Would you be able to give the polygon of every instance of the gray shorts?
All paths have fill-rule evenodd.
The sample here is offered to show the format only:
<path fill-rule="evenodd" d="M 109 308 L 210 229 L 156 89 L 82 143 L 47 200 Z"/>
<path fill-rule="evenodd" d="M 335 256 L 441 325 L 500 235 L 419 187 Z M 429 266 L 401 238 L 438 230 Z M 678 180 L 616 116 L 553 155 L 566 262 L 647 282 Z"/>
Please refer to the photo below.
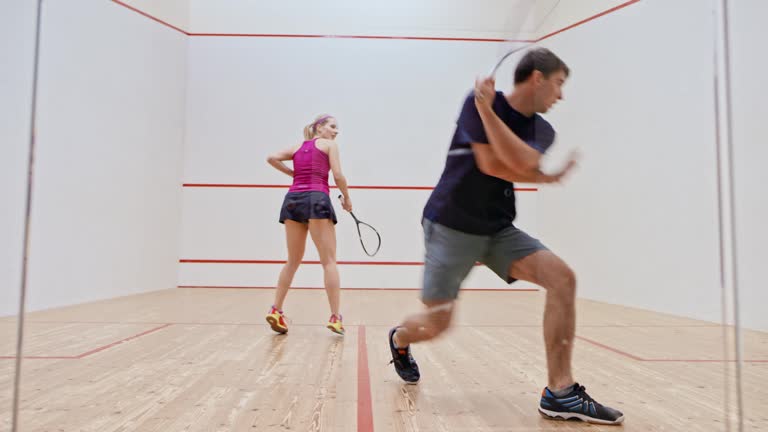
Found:
<path fill-rule="evenodd" d="M 511 283 L 515 281 L 508 273 L 511 263 L 541 250 L 548 250 L 541 242 L 515 227 L 511 226 L 495 234 L 488 236 L 470 234 L 452 229 L 423 218 L 422 224 L 424 233 L 426 251 L 422 293 L 422 300 L 429 301 L 452 300 L 457 298 L 461 284 L 477 262 L 484 264 L 506 282 Z"/>

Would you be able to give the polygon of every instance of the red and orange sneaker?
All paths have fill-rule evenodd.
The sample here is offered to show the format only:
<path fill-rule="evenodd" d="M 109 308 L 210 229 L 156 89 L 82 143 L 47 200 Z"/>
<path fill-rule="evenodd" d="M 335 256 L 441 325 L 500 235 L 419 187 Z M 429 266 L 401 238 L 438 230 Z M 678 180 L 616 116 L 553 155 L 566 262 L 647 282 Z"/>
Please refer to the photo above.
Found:
<path fill-rule="evenodd" d="M 288 328 L 283 311 L 279 310 L 274 306 L 272 306 L 269 313 L 266 316 L 266 320 L 274 331 L 278 333 L 283 334 L 287 333 Z"/>
<path fill-rule="evenodd" d="M 332 314 L 326 327 L 333 332 L 341 335 L 345 335 L 345 330 L 343 326 L 342 319 L 341 315 Z"/>

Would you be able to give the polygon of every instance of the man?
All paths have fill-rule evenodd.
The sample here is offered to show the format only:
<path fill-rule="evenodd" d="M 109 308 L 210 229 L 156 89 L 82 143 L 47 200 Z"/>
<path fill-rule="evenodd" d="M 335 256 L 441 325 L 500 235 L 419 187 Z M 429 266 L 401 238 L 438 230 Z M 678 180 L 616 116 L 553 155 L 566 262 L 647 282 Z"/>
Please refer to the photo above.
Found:
<path fill-rule="evenodd" d="M 507 95 L 496 91 L 493 78 L 477 80 L 474 92 L 467 97 L 459 117 L 443 173 L 423 212 L 423 223 L 426 251 L 422 297 L 426 310 L 407 319 L 389 332 L 389 343 L 396 371 L 405 382 L 415 384 L 420 380 L 419 368 L 411 354 L 410 344 L 435 338 L 449 327 L 460 286 L 476 262 L 481 262 L 510 284 L 519 279 L 540 285 L 547 290 L 543 324 L 548 370 L 548 382 L 542 393 L 539 412 L 548 419 L 578 419 L 594 423 L 619 424 L 624 420 L 623 413 L 595 402 L 574 379 L 571 370 L 572 351 L 575 332 L 575 302 L 576 282 L 574 273 L 564 262 L 541 243 L 513 225 L 516 214 L 513 182 L 551 183 L 560 181 L 576 164 L 574 156 L 558 173 L 546 174 L 540 170 L 541 155 L 554 143 L 555 129 L 538 114 L 545 113 L 562 97 L 562 87 L 569 74 L 568 66 L 548 49 L 538 48 L 527 52 L 516 68 L 513 91 Z"/>

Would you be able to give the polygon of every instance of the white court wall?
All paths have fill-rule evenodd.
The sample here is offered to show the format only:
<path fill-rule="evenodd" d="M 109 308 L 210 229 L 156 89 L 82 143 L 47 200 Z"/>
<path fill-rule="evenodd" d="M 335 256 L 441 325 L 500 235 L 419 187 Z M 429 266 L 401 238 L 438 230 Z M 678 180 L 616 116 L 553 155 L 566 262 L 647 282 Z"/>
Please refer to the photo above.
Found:
<path fill-rule="evenodd" d="M 536 10 L 535 14 L 536 18 L 535 23 L 531 31 L 535 34 L 536 38 L 540 38 L 568 27 L 590 17 L 600 14 L 611 13 L 614 9 L 631 6 L 641 0 L 591 0 L 587 1 L 579 0 L 547 0 L 545 1 L 536 1 L 535 6 Z"/>
<path fill-rule="evenodd" d="M 27 174 L 27 162 L 30 128 L 30 112 L 32 96 L 32 80 L 36 3 L 22 0 L 10 0 L 0 4 L 0 77 L 0 150 L 0 200 L 2 207 L 0 214 L 0 316 L 18 314 L 21 273 L 25 199 Z"/>
<path fill-rule="evenodd" d="M 122 0 L 121 2 L 164 22 L 180 29 L 186 32 L 190 27 L 190 0 L 164 0 L 160 1 L 154 0 Z"/>
<path fill-rule="evenodd" d="M 768 108 L 764 102 L 768 92 L 768 82 L 762 76 L 768 65 L 768 61 L 763 53 L 768 34 L 763 18 L 768 14 L 768 3 L 758 0 L 742 0 L 737 2 L 732 2 L 731 17 L 733 108 L 733 147 L 735 175 L 735 209 L 736 213 L 738 266 L 741 320 L 744 327 L 768 330 L 768 315 L 764 312 L 768 301 L 768 287 L 764 272 L 767 257 L 766 248 L 768 241 L 768 194 L 764 188 L 768 183 L 768 175 L 763 162 L 768 160 Z"/>
<path fill-rule="evenodd" d="M 440 175 L 460 105 L 473 84 L 475 76 L 493 64 L 498 46 L 494 44 L 463 42 L 337 39 L 191 38 L 190 46 L 185 183 L 204 184 L 288 185 L 291 180 L 264 162 L 269 153 L 301 142 L 302 127 L 322 111 L 332 113 L 339 119 L 342 163 L 350 184 L 360 186 L 433 186 Z M 181 259 L 226 260 L 285 260 L 284 228 L 276 222 L 285 189 L 259 188 L 189 188 L 184 189 Z M 417 262 L 423 260 L 420 215 L 429 190 L 355 190 L 351 192 L 357 215 L 382 231 L 383 248 L 374 261 Z M 274 286 L 279 264 L 213 264 L 185 263 L 181 265 L 180 285 L 248 286 Z M 413 288 L 420 286 L 420 266 L 343 266 L 342 287 Z M 369 261 L 359 246 L 352 221 L 337 205 L 340 219 L 338 261 Z M 535 192 L 520 192 L 521 225 L 535 231 Z M 294 285 L 318 287 L 321 283 L 319 265 L 301 267 Z M 483 267 L 467 283 L 467 287 L 490 288 L 505 286 Z M 315 250 L 309 245 L 306 260 L 318 260 Z"/>
<path fill-rule="evenodd" d="M 569 260 L 579 272 L 583 297 L 717 321 L 720 315 L 716 223 L 712 43 L 712 5 L 707 2 L 646 0 L 541 42 L 560 53 L 575 71 L 566 89 L 568 99 L 549 116 L 561 135 L 552 160 L 578 144 L 586 154 L 580 171 L 563 187 L 520 193 L 521 225 L 537 234 Z M 475 76 L 487 69 L 503 48 L 493 43 L 401 40 L 207 37 L 189 37 L 189 84 L 182 98 L 188 123 L 183 178 L 186 183 L 285 184 L 289 181 L 263 163 L 267 153 L 300 139 L 300 128 L 318 112 L 333 112 L 341 122 L 342 157 L 348 177 L 355 185 L 432 186 L 438 177 L 460 102 Z M 387 35 L 530 38 L 543 35 L 590 15 L 626 3 L 618 1 L 579 7 L 571 0 L 551 10 L 552 3 L 540 2 L 526 9 L 527 19 L 512 17 L 517 26 L 512 35 L 507 24 L 491 25 L 489 32 L 454 28 L 450 16 L 434 21 L 408 21 L 401 28 L 384 19 L 364 32 L 351 10 L 322 9 L 334 19 L 304 21 L 289 10 L 277 8 L 268 16 L 253 2 L 251 10 L 233 1 L 220 3 L 215 14 L 205 2 L 191 2 L 187 22 L 195 33 L 374 34 L 387 29 Z M 195 188 L 183 188 L 184 205 L 178 258 L 276 260 L 285 258 L 281 228 L 275 221 L 284 188 Z M 420 261 L 422 252 L 418 217 L 428 190 L 353 190 L 356 208 L 384 232 L 384 247 L 377 261 Z M 279 265 L 181 264 L 179 284 L 273 286 Z M 736 191 L 743 232 L 744 286 L 753 287 L 760 233 L 761 195 L 747 188 Z M 418 287 L 419 266 L 391 267 L 344 266 L 344 287 Z M 737 127 L 737 185 L 760 184 L 751 154 L 760 150 L 739 143 L 763 132 L 745 107 L 756 93 L 751 87 L 737 88 L 737 110 L 745 110 Z M 340 213 L 339 260 L 364 260 L 346 215 Z M 654 62 L 677 62 L 684 46 L 688 75 L 672 81 Z M 745 6 L 741 11 L 744 40 L 760 40 L 760 30 Z M 319 266 L 308 266 L 297 276 L 296 285 L 318 286 Z M 479 270 L 466 285 L 489 287 L 497 281 Z M 745 304 L 762 304 L 759 289 L 744 288 Z M 170 14 L 184 17 L 184 7 L 178 1 Z M 736 63 L 750 64 L 759 60 L 736 56 Z M 262 13 L 262 20 L 247 20 L 250 12 Z M 496 7 L 489 1 L 476 9 L 489 11 Z M 764 329 L 757 317 L 748 322 Z M 582 253 L 587 243 L 595 255 Z M 317 259 L 310 247 L 306 259 Z M 280 22 L 293 24 L 273 30 Z M 502 76 L 500 89 L 509 85 Z"/>
<path fill-rule="evenodd" d="M 45 2 L 43 19 L 36 172 L 34 191 L 28 308 L 34 310 L 113 297 L 175 286 L 180 204 L 181 157 L 183 150 L 186 55 L 186 36 L 127 10 L 115 3 L 96 0 L 74 0 L 67 2 Z"/>
<path fill-rule="evenodd" d="M 190 0 L 190 21 L 194 33 L 213 34 L 281 34 L 358 35 L 433 37 L 510 38 L 529 38 L 533 35 L 527 30 L 534 30 L 536 5 L 534 0 L 479 0 L 470 4 L 461 0 L 430 0 L 418 2 L 403 0 L 394 0 L 386 2 L 360 2 L 352 0 L 338 0 L 331 2 L 317 2 L 309 0 L 301 0 L 280 3 L 254 2 L 239 0 L 222 0 L 215 2 Z"/>
<path fill-rule="evenodd" d="M 638 0 L 516 0 L 480 0 L 469 3 L 461 0 L 431 0 L 414 3 L 406 0 L 397 0 L 375 4 L 364 4 L 350 0 L 338 0 L 331 2 L 317 2 L 310 0 L 299 0 L 279 3 L 257 2 L 238 0 L 221 0 L 214 2 L 202 0 L 120 0 L 118 1 L 191 34 L 217 34 L 348 35 L 412 37 L 519 39 L 535 39 L 594 15 Z"/>
<path fill-rule="evenodd" d="M 538 2 L 535 6 L 530 2 L 521 1 L 514 5 L 515 14 L 507 15 L 497 13 L 498 5 L 494 6 L 493 2 L 486 2 L 479 6 L 474 8 L 475 14 L 470 16 L 479 18 L 474 22 L 482 22 L 487 24 L 488 21 L 482 17 L 492 16 L 496 18 L 504 17 L 503 21 L 494 31 L 496 37 L 504 37 L 523 38 L 536 36 L 532 32 L 542 26 L 541 18 L 547 18 L 551 21 L 552 17 L 554 16 L 549 8 L 544 9 L 544 2 Z M 150 15 L 182 28 L 191 23 L 189 16 L 189 10 L 183 2 L 163 2 L 162 4 L 154 2 L 144 2 L 137 0 L 125 2 L 126 3 L 143 11 Z M 478 68 L 484 70 L 498 55 L 506 46 L 502 47 L 497 44 L 485 45 L 481 48 L 477 45 L 457 43 L 464 51 L 472 51 L 471 56 L 475 56 L 470 59 L 470 63 L 483 64 Z M 534 193 L 523 192 L 519 199 L 523 208 L 527 206 L 528 210 L 524 211 L 519 221 L 523 225 L 528 227 L 533 231 L 533 223 L 535 211 L 535 207 L 532 203 L 536 201 L 532 198 Z M 381 254 L 384 255 L 387 250 L 387 246 L 392 245 L 402 244 L 400 237 L 407 237 L 412 244 L 415 237 L 417 240 L 420 236 L 420 231 L 417 224 L 416 232 L 406 232 L 401 234 L 398 229 L 388 230 L 384 227 L 378 227 L 385 232 L 395 232 L 385 239 L 385 247 Z M 91 10 L 79 9 L 76 3 L 73 8 L 68 11 L 64 11 L 63 7 L 59 8 L 60 14 L 68 16 L 84 16 L 99 21 L 98 15 Z M 403 28 L 423 28 L 421 29 L 431 28 L 429 23 L 434 21 L 445 22 L 443 19 L 435 20 L 428 14 L 415 15 L 421 16 L 422 21 L 417 20 L 410 22 Z M 422 59 L 428 59 L 436 45 L 430 44 L 428 45 L 421 45 L 412 51 L 412 56 L 418 56 Z M 408 191 L 415 198 L 412 205 L 415 212 L 412 213 L 418 214 L 428 192 L 422 191 Z M 443 110 L 444 115 L 449 111 L 451 111 L 447 118 L 443 116 L 443 121 L 448 118 L 450 124 L 455 117 L 457 108 L 463 93 L 455 97 L 451 103 L 456 106 L 448 110 Z M 408 61 L 413 60 L 410 56 L 405 58 L 398 58 L 389 63 L 400 65 L 400 69 L 404 70 L 409 67 L 414 66 Z M 385 51 L 384 56 L 385 60 L 388 53 L 391 56 L 397 56 L 397 47 L 390 44 L 379 45 L 376 49 L 383 49 Z M 434 183 L 442 164 L 442 156 L 436 158 L 441 161 L 432 165 L 433 174 L 426 184 L 430 185 Z M 469 79 L 471 85 L 471 80 L 477 73 L 477 69 L 473 66 L 465 68 L 469 73 L 465 74 L 461 80 Z M 445 135 L 440 141 L 440 147 L 444 150 L 447 141 L 446 136 L 449 137 L 452 126 L 448 126 L 444 131 Z M 96 297 L 101 297 L 103 293 L 93 294 L 83 294 L 75 296 L 75 300 Z M 418 248 L 407 248 L 409 252 L 408 256 L 413 256 L 416 261 L 421 254 L 420 252 L 413 252 L 420 250 Z M 447 49 L 443 49 L 444 55 L 452 56 L 456 54 L 455 45 Z M 67 300 L 46 301 L 40 303 L 45 307 L 67 301 Z M 123 12 L 124 16 L 128 19 L 138 23 L 144 18 L 137 16 L 131 18 L 127 18 L 132 14 Z M 474 33 L 470 34 L 470 37 L 478 37 L 489 36 L 486 34 L 479 34 L 477 31 L 477 26 L 469 26 L 474 29 Z M 394 5 L 390 10 L 390 16 L 395 16 L 394 12 L 404 5 Z M 152 22 L 148 21 L 145 23 L 136 25 L 141 27 L 143 30 L 152 25 Z M 467 23 L 466 14 L 455 14 L 455 7 L 454 9 L 454 16 L 461 16 L 462 23 Z M 386 28 L 392 31 L 388 34 L 397 35 L 396 29 L 392 25 L 387 25 Z M 445 28 L 438 27 L 437 29 L 442 36 L 452 36 L 444 32 Z M 352 250 L 352 248 L 357 246 L 354 240 L 350 240 L 347 249 Z M 267 17 L 261 21 L 263 23 L 274 22 L 274 17 Z M 448 66 L 447 69 L 452 69 L 453 64 L 449 61 L 446 63 L 444 58 L 443 63 Z M 385 281 L 381 286 L 401 285 L 398 283 L 388 283 Z M 171 84 L 171 87 L 178 89 L 179 80 Z M 366 52 L 369 50 L 364 46 L 358 46 L 359 50 Z M 396 202 L 395 207 L 403 208 L 403 202 Z M 429 36 L 430 32 L 412 34 L 415 35 Z M 460 37 L 468 34 L 460 32 L 452 35 Z M 170 61 L 178 60 L 178 57 L 172 55 L 168 57 L 172 60 Z M 475 53 L 480 53 L 481 60 L 477 61 Z M 16 225 L 15 231 L 18 236 L 20 225 Z M 51 298 L 47 293 L 40 296 L 49 299 Z M 112 291 L 108 290 L 103 296 L 109 296 Z M 67 294 L 63 293 L 57 297 L 66 298 Z M 441 91 L 433 93 L 442 98 Z M 433 75 L 431 71 L 426 79 L 431 79 Z M 446 10 L 451 8 L 432 8 L 438 10 Z M 359 22 L 356 18 L 346 22 Z M 418 276 L 415 281 L 412 277 L 407 278 L 418 283 Z M 421 124 L 416 128 L 412 128 L 412 130 L 421 128 L 424 129 Z M 332 28 L 339 28 L 337 21 Z M 504 84 L 504 80 L 502 77 L 499 84 Z M 354 33 L 350 26 L 348 33 Z M 159 51 L 159 47 L 155 47 L 155 50 L 149 51 Z M 347 237 L 347 239 L 353 239 L 352 235 Z M 267 271 L 270 275 L 274 269 Z M 429 60 L 421 63 L 431 63 Z M 463 80 L 461 85 L 457 85 L 459 89 L 463 84 Z M 470 88 L 467 84 L 464 90 Z M 519 13 L 522 9 L 526 13 Z M 71 55 L 71 51 L 64 51 Z M 221 11 L 227 8 L 222 6 Z M 376 199 L 382 202 L 387 200 Z M 185 243 L 182 241 L 182 250 Z M 13 272 L 9 272 L 8 275 L 13 275 Z M 356 201 L 360 204 L 360 198 Z M 173 200 L 169 203 L 173 206 Z M 482 282 L 479 286 L 485 286 Z M 89 30 L 84 29 L 83 33 Z M 114 6 L 110 10 L 115 10 Z M 240 12 L 244 12 L 241 7 Z M 152 41 L 154 46 L 156 41 Z M 421 241 L 416 241 L 419 245 Z M 187 256 L 182 253 L 182 257 Z M 37 307 L 36 302 L 33 307 Z M 418 45 L 422 42 L 416 42 Z M 183 47 L 180 52 L 184 51 Z M 41 266 L 45 265 L 44 261 Z M 411 266 L 409 269 L 414 270 Z M 41 110 L 45 110 L 44 106 Z M 526 218 L 529 219 L 526 223 Z M 343 249 L 345 247 L 339 246 Z M 64 273 L 71 273 L 71 271 Z M 360 254 L 358 249 L 358 255 Z M 378 41 L 372 42 L 377 43 Z"/>
<path fill-rule="evenodd" d="M 353 185 L 386 186 L 433 186 L 439 176 L 461 102 L 477 76 L 484 73 L 511 44 L 488 42 L 338 38 L 202 37 L 190 38 L 185 184 L 286 185 L 290 180 L 263 163 L 266 154 L 299 141 L 301 128 L 318 113 L 331 112 L 340 119 L 342 155 L 346 172 Z M 229 2 L 192 2 L 190 16 L 194 33 L 391 35 L 526 39 L 565 21 L 573 22 L 623 2 L 604 2 L 580 9 L 570 6 L 567 12 L 553 13 L 556 2 L 487 2 L 455 4 L 455 8 L 392 2 L 369 9 L 345 1 L 331 4 L 301 3 L 268 8 L 260 3 Z M 279 261 L 285 258 L 284 232 L 276 220 L 284 189 L 262 188 L 186 188 L 184 192 L 180 286 L 273 286 L 280 264 L 262 263 L 225 264 L 187 261 Z M 359 214 L 383 231 L 383 248 L 375 261 L 411 263 L 424 259 L 419 217 L 429 190 L 354 190 L 354 202 Z M 344 265 L 342 287 L 414 288 L 420 285 L 421 267 L 409 265 L 383 266 Z M 366 261 L 347 216 L 340 213 L 339 261 Z M 519 225 L 536 234 L 536 192 L 519 192 Z M 483 267 L 474 272 L 465 286 L 479 288 L 501 288 L 506 286 Z M 294 285 L 317 287 L 321 278 L 319 265 L 301 268 Z M 499 88 L 509 90 L 512 64 L 499 73 Z M 318 260 L 313 249 L 309 247 L 306 260 Z M 429 9 L 430 14 L 419 14 L 420 8 Z"/>
<path fill-rule="evenodd" d="M 221 0 L 214 2 L 203 0 L 189 0 L 190 25 L 193 33 L 216 34 L 294 34 L 390 36 L 467 38 L 533 39 L 626 2 L 626 0 L 591 0 L 587 2 L 580 0 L 480 0 L 469 2 L 462 0 L 431 0 L 415 2 L 404 0 L 395 0 L 384 2 L 362 2 L 351 0 L 338 0 L 331 2 L 318 2 L 310 0 L 299 0 L 277 4 L 266 2 L 249 2 L 241 0 Z"/>
<path fill-rule="evenodd" d="M 620 11 L 547 40 L 542 43 L 556 51 L 572 66 L 573 74 L 565 90 L 566 99 L 551 116 L 564 138 L 562 149 L 579 146 L 585 154 L 580 169 L 565 188 L 540 194 L 538 226 L 555 250 L 571 263 L 579 276 L 581 297 L 718 322 L 721 318 L 714 104 L 713 2 L 697 0 L 645 0 Z"/>

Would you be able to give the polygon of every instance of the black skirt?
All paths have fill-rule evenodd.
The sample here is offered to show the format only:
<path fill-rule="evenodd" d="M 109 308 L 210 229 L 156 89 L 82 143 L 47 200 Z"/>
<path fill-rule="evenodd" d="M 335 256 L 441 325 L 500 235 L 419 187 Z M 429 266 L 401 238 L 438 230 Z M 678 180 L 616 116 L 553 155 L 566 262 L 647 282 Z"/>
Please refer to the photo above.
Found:
<path fill-rule="evenodd" d="M 285 220 L 290 220 L 302 223 L 308 223 L 310 219 L 331 219 L 335 225 L 338 221 L 329 196 L 328 194 L 318 191 L 309 191 L 305 192 L 290 192 L 286 194 L 281 208 L 279 222 L 283 224 Z"/>

